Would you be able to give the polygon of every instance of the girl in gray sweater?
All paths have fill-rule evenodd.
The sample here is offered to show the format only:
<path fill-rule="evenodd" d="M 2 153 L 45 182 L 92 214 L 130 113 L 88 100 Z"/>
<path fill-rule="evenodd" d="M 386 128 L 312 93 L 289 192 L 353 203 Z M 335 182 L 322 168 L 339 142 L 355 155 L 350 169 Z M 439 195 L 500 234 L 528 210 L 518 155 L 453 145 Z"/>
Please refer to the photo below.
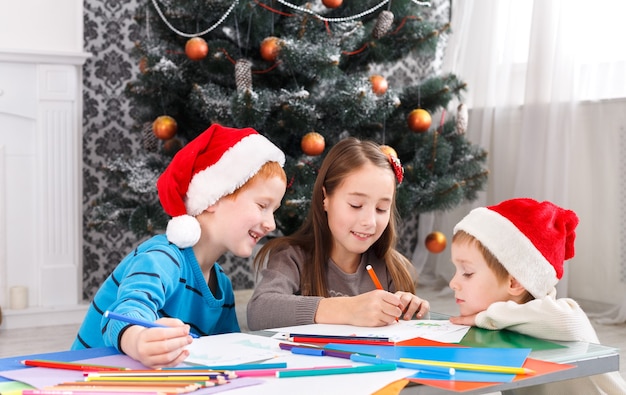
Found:
<path fill-rule="evenodd" d="M 251 330 L 317 323 L 346 324 L 361 326 L 385 326 L 399 319 L 423 318 L 429 311 L 429 303 L 415 295 L 416 282 L 411 274 L 412 264 L 395 249 L 396 239 L 396 209 L 395 202 L 396 184 L 402 181 L 403 171 L 398 159 L 382 152 L 379 144 L 348 137 L 333 146 L 322 163 L 314 185 L 309 214 L 300 228 L 293 234 L 268 241 L 255 257 L 255 267 L 261 270 L 261 278 L 248 304 L 247 321 Z M 366 268 L 371 265 L 383 289 L 377 289 Z"/>

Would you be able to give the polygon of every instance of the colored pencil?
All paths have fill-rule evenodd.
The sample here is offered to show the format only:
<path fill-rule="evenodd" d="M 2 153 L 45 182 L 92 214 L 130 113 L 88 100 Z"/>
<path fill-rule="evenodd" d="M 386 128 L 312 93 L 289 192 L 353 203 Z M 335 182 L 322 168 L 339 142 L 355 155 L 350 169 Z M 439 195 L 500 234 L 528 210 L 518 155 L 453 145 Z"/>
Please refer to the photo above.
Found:
<path fill-rule="evenodd" d="M 271 369 L 286 368 L 288 365 L 284 362 L 280 362 L 278 363 L 251 363 L 245 364 L 223 365 L 210 365 L 202 366 L 204 365 L 182 367 L 178 367 L 162 368 L 161 370 L 165 371 L 188 370 L 206 370 L 223 371 L 227 370 L 229 371 L 246 370 L 267 369 Z"/>
<path fill-rule="evenodd" d="M 431 366 L 440 366 L 453 368 L 457 370 L 465 370 L 495 373 L 514 374 L 520 374 L 524 375 L 529 374 L 535 374 L 534 370 L 521 367 L 515 367 L 495 365 L 491 365 L 467 363 L 456 362 L 440 361 L 426 360 L 405 358 L 401 358 L 400 361 L 404 361 L 414 363 Z"/>
<path fill-rule="evenodd" d="M 288 378 L 312 376 L 333 375 L 343 374 L 364 373 L 387 371 L 395 370 L 398 367 L 394 364 L 379 364 L 375 365 L 356 366 L 344 368 L 311 369 L 276 371 L 276 378 Z"/>
<path fill-rule="evenodd" d="M 192 387 L 190 386 L 200 387 L 206 384 L 213 384 L 213 382 L 196 382 L 192 383 L 186 382 L 156 382 L 148 383 L 144 382 L 120 381 L 100 381 L 96 382 L 92 381 L 78 381 L 74 382 L 65 382 L 55 385 L 55 387 L 69 386 L 92 387 L 113 387 L 117 386 L 134 387 L 134 386 L 143 387 L 147 386 L 168 388 L 169 387 Z"/>
<path fill-rule="evenodd" d="M 128 323 L 130 324 L 142 326 L 148 328 L 170 328 L 170 327 L 153 322 L 145 320 L 127 316 L 108 311 L 104 312 L 104 317 Z M 199 336 L 191 332 L 188 334 L 194 338 L 198 338 Z"/>
<path fill-rule="evenodd" d="M 367 264 L 366 269 L 374 284 L 377 289 L 382 290 L 384 289 L 377 276 L 372 266 Z M 395 319 L 397 323 L 399 320 L 397 317 Z"/>
<path fill-rule="evenodd" d="M 51 389 L 47 390 L 43 389 L 35 389 L 31 390 L 21 390 L 22 395 L 95 395 L 93 394 L 102 395 L 118 395 L 121 393 L 118 391 L 108 391 L 104 390 L 96 392 L 87 390 L 60 390 Z M 136 391 L 127 391 L 123 393 L 126 395 L 167 395 L 166 392 L 156 391 L 152 392 Z"/>
<path fill-rule="evenodd" d="M 350 359 L 350 357 L 354 352 L 339 350 L 312 345 L 301 344 L 281 343 L 280 342 L 279 347 L 283 350 L 289 351 L 296 347 L 301 348 L 311 348 L 315 349 L 322 350 L 324 356 L 328 356 L 346 359 Z M 376 355 L 361 353 L 363 355 L 371 356 L 376 358 Z"/>
<path fill-rule="evenodd" d="M 81 391 L 90 392 L 93 394 L 97 394 L 103 391 L 110 392 L 115 392 L 119 394 L 127 394 L 128 392 L 139 393 L 143 393 L 150 392 L 148 393 L 160 392 L 168 394 L 179 394 L 192 392 L 204 387 L 200 385 L 187 385 L 185 386 L 181 385 L 173 387 L 167 387 L 155 386 L 147 382 L 144 386 L 121 385 L 113 386 L 103 386 L 95 385 L 91 387 L 86 387 L 78 385 L 72 386 L 68 385 L 44 387 L 43 390 L 68 391 Z"/>
<path fill-rule="evenodd" d="M 35 359 L 33 360 L 24 360 L 20 361 L 21 364 L 26 366 L 39 367 L 59 369 L 69 370 L 86 371 L 122 371 L 127 370 L 127 368 L 121 367 L 104 365 L 86 364 L 78 362 L 66 362 L 46 360 Z"/>
<path fill-rule="evenodd" d="M 290 341 L 301 343 L 320 343 L 327 344 L 331 343 L 346 344 L 353 344 L 376 345 L 395 345 L 394 342 L 375 340 L 349 339 L 351 338 L 340 339 L 334 338 L 312 337 L 294 337 Z"/>
<path fill-rule="evenodd" d="M 174 371 L 152 370 L 126 370 L 128 371 L 114 372 L 108 371 L 86 372 L 85 377 L 181 377 L 205 375 L 215 377 L 223 376 L 225 375 L 224 371 L 202 370 L 180 370 Z"/>
<path fill-rule="evenodd" d="M 304 355 L 317 356 L 325 356 L 324 351 L 325 350 L 321 349 L 306 347 L 293 347 L 290 351 L 294 354 Z"/>
<path fill-rule="evenodd" d="M 295 337 L 318 338 L 327 339 L 334 339 L 341 340 L 345 339 L 360 340 L 375 341 L 388 342 L 390 341 L 389 337 L 362 336 L 338 335 L 326 335 L 314 334 L 294 333 L 290 333 L 288 337 L 292 338 Z"/>
<path fill-rule="evenodd" d="M 181 382 L 185 381 L 189 382 L 208 381 L 217 377 L 210 375 L 198 375 L 192 376 L 188 375 L 186 376 L 126 376 L 128 377 L 120 376 L 89 376 L 85 377 L 85 381 L 95 382 L 96 381 L 142 381 L 149 382 L 176 381 Z"/>
<path fill-rule="evenodd" d="M 250 370 L 234 372 L 238 377 L 275 377 L 277 372 L 282 371 L 291 371 L 306 370 L 319 369 L 338 368 L 342 368 L 351 367 L 351 365 L 338 365 L 334 366 L 326 366 L 314 367 L 300 368 L 278 369 Z"/>
<path fill-rule="evenodd" d="M 420 372 L 429 374 L 444 375 L 449 378 L 455 374 L 455 369 L 453 368 L 438 366 L 425 365 L 408 362 L 400 360 L 386 359 L 375 357 L 371 357 L 358 354 L 354 354 L 350 357 L 352 361 L 373 364 L 377 364 L 392 363 L 397 365 L 397 367 L 417 370 Z"/>
<path fill-rule="evenodd" d="M 377 289 L 382 290 L 384 289 L 371 265 L 367 265 L 366 268 L 368 273 L 372 280 L 374 284 Z"/>

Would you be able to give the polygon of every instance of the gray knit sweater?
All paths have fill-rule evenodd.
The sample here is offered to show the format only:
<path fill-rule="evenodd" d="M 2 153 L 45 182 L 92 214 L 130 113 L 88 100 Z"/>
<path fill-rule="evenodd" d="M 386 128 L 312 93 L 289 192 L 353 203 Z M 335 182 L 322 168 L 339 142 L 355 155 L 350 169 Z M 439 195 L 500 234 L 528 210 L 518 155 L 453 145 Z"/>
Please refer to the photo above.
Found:
<path fill-rule="evenodd" d="M 323 297 L 313 296 L 302 296 L 300 288 L 300 274 L 304 265 L 309 264 L 309 258 L 305 256 L 301 249 L 296 247 L 290 247 L 282 251 L 271 255 L 266 268 L 261 271 L 261 277 L 247 306 L 247 322 L 250 329 L 255 330 L 297 325 L 312 324 L 320 301 Z M 340 296 L 355 296 L 376 289 L 366 270 L 366 265 L 372 265 L 383 287 L 390 292 L 396 291 L 383 261 L 375 257 L 373 253 L 367 252 L 362 255 L 360 263 L 356 272 L 352 274 L 344 273 L 332 260 L 328 260 L 327 281 L 329 294 L 333 297 Z"/>

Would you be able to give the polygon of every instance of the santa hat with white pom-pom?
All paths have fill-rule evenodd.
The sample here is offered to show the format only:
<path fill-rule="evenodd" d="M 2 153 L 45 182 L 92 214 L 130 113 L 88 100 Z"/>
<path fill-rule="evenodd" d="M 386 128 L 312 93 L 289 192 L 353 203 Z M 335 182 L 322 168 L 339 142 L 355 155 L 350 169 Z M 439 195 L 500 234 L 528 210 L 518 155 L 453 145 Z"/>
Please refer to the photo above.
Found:
<path fill-rule="evenodd" d="M 182 249 L 195 245 L 200 237 L 200 225 L 195 217 L 214 204 L 221 198 L 230 194 L 242 186 L 258 172 L 266 162 L 276 162 L 283 166 L 285 161 L 284 153 L 266 138 L 251 128 L 236 129 L 214 124 L 201 134 L 178 151 L 157 182 L 158 195 L 165 212 L 173 218 L 167 224 L 166 234 L 169 241 Z"/>
<path fill-rule="evenodd" d="M 564 262 L 574 256 L 575 230 L 579 220 L 575 212 L 560 207 L 548 201 L 541 202 L 527 198 L 515 198 L 487 207 L 481 207 L 474 209 L 455 226 L 453 232 L 463 231 L 473 236 L 485 246 L 507 270 L 514 277 L 521 283 L 524 288 L 536 298 L 540 299 L 551 293 L 552 289 L 563 276 Z"/>

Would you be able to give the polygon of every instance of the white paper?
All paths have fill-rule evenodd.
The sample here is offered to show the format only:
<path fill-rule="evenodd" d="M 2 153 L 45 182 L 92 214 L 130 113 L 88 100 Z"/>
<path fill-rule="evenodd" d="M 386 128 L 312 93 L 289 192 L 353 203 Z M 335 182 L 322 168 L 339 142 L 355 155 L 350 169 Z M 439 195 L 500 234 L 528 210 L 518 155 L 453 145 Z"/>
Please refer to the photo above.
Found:
<path fill-rule="evenodd" d="M 262 360 L 268 363 L 286 362 L 288 368 L 361 366 L 366 364 L 351 361 L 347 359 L 324 356 L 310 356 L 293 354 L 289 351 L 279 349 L 280 341 L 273 338 L 243 333 L 231 333 L 231 334 L 207 336 L 195 339 L 189 347 L 191 354 L 185 362 L 204 365 L 226 365 L 258 362 Z M 326 391 L 355 395 L 368 395 L 392 382 L 414 374 L 415 370 L 405 369 L 398 369 L 392 371 L 368 373 L 362 373 L 294 378 L 259 377 L 263 384 L 241 388 L 229 389 L 228 393 L 235 395 L 256 395 L 260 394 L 285 395 L 317 395 Z"/>
<path fill-rule="evenodd" d="M 227 334 L 206 336 L 194 339 L 191 345 L 186 348 L 190 351 L 189 357 L 184 361 L 190 364 L 205 365 L 209 366 L 214 365 L 231 365 L 261 362 L 275 358 L 280 351 L 279 343 L 276 339 L 243 333 L 229 333 Z"/>
<path fill-rule="evenodd" d="M 295 326 L 267 329 L 278 333 L 272 337 L 279 340 L 284 340 L 294 333 L 300 334 L 323 335 L 348 336 L 373 337 L 385 337 L 394 343 L 419 337 L 431 340 L 448 343 L 459 343 L 471 327 L 468 326 L 452 324 L 447 320 L 415 320 L 405 321 L 401 321 L 382 327 L 361 327 L 349 325 L 323 324 L 316 324 Z"/>

